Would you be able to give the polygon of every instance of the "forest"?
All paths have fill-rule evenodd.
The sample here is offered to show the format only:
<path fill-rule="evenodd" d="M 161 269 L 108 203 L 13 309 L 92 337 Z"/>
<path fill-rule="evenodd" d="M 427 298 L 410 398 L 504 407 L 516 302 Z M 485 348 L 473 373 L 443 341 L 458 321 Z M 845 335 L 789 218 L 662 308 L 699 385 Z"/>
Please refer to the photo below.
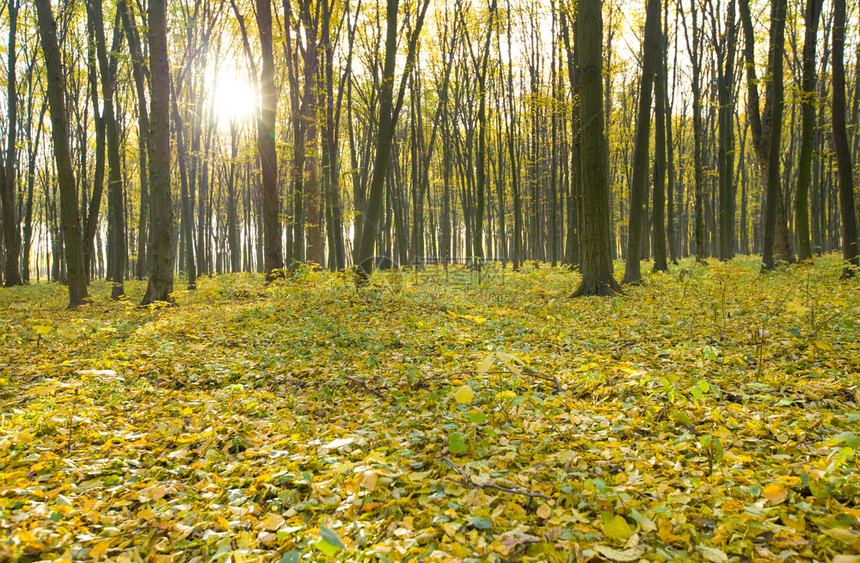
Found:
<path fill-rule="evenodd" d="M 278 561 L 808 561 L 860 563 L 860 236 L 860 4 L 843 0 L 374 0 L 0 0 L 0 179 L 0 561 Z"/>

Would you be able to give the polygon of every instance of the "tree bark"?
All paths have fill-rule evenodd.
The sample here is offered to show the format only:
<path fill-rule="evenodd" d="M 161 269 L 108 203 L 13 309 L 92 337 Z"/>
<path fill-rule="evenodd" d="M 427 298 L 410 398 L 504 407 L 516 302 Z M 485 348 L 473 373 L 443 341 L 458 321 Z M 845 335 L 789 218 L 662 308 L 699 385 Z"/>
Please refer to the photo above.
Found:
<path fill-rule="evenodd" d="M 581 49 L 579 61 L 581 76 L 580 115 L 589 117 L 581 122 L 581 144 L 582 182 L 584 208 L 581 239 L 582 281 L 572 296 L 598 295 L 603 296 L 613 296 L 623 291 L 614 279 L 611 252 L 609 245 L 609 208 L 604 150 L 606 141 L 604 136 L 602 82 L 603 63 L 602 44 L 602 17 L 600 0 L 580 0 L 577 17 L 577 31 L 581 38 Z"/>
<path fill-rule="evenodd" d="M 116 57 L 112 54 L 109 59 L 104 30 L 104 21 L 102 7 L 102 2 L 89 0 L 88 6 L 92 19 L 97 61 L 101 78 L 101 89 L 103 106 L 101 115 L 105 132 L 108 164 L 108 252 L 110 257 L 107 277 L 112 283 L 111 298 L 115 300 L 124 296 L 124 281 L 126 261 L 125 229 L 124 220 L 122 170 L 120 155 L 119 128 L 114 108 L 114 97 L 116 81 Z M 114 24 L 114 37 L 110 53 L 118 52 L 121 35 L 119 13 Z"/>
<path fill-rule="evenodd" d="M 647 218 L 645 210 L 648 188 L 651 109 L 654 79 L 660 57 L 660 20 L 661 4 L 660 0 L 648 0 L 647 4 L 642 57 L 642 71 L 639 95 L 639 102 L 637 118 L 632 181 L 630 192 L 630 203 L 628 227 L 628 240 L 623 283 L 638 283 L 641 279 L 641 248 L 643 229 L 643 221 Z"/>
<path fill-rule="evenodd" d="M 172 246 L 172 236 L 174 217 L 171 199 L 170 179 L 170 71 L 167 50 L 166 0 L 148 0 L 148 40 L 150 55 L 151 84 L 150 97 L 150 135 L 149 173 L 150 197 L 151 269 L 146 292 L 140 304 L 145 305 L 157 302 L 173 303 L 174 257 Z"/>
<path fill-rule="evenodd" d="M 846 125 L 846 108 L 844 58 L 846 8 L 845 0 L 834 0 L 832 65 L 833 75 L 832 118 L 834 151 L 836 155 L 839 189 L 840 208 L 842 223 L 842 240 L 843 258 L 846 264 L 841 277 L 845 278 L 853 277 L 860 262 L 858 254 L 858 233 L 854 197 L 853 174 Z"/>
<path fill-rule="evenodd" d="M 719 256 L 722 261 L 733 259 L 735 234 L 734 224 L 735 214 L 735 206 L 733 185 L 734 159 L 734 102 L 733 95 L 735 86 L 734 81 L 736 39 L 735 0 L 728 0 L 726 28 L 718 54 L 721 63 L 718 68 L 718 124 L 719 132 L 718 161 L 719 201 Z M 721 61 L 723 51 L 726 59 Z"/>
<path fill-rule="evenodd" d="M 19 265 L 21 252 L 21 237 L 19 227 L 20 220 L 16 208 L 17 164 L 17 111 L 16 46 L 17 24 L 20 0 L 8 0 L 9 26 L 7 81 L 7 134 L 6 161 L 0 176 L 3 213 L 3 237 L 6 249 L 4 274 L 4 286 L 9 287 L 23 284 L 20 273 Z"/>
<path fill-rule="evenodd" d="M 668 271 L 666 244 L 666 205 L 665 201 L 666 185 L 666 121 L 670 117 L 666 109 L 666 103 L 667 97 L 665 92 L 667 71 L 663 54 L 664 43 L 660 37 L 658 59 L 655 77 L 655 159 L 653 175 L 653 248 L 654 260 L 653 271 Z M 659 10 L 659 0 L 657 0 Z"/>
<path fill-rule="evenodd" d="M 274 64 L 272 34 L 271 0 L 256 0 L 256 13 L 262 52 L 261 76 L 260 80 L 261 104 L 257 130 L 257 136 L 262 175 L 264 258 L 264 269 L 268 283 L 281 275 L 284 267 L 280 223 L 280 204 L 277 180 L 277 157 L 275 139 L 275 131 L 277 100 L 274 78 Z"/>
<path fill-rule="evenodd" d="M 802 57 L 801 112 L 801 123 L 802 129 L 798 159 L 797 188 L 795 196 L 795 226 L 798 242 L 799 261 L 812 259 L 812 251 L 809 218 L 809 187 L 812 176 L 813 143 L 816 99 L 816 79 L 815 56 L 818 27 L 823 0 L 807 0 L 804 19 L 805 31 Z"/>
<path fill-rule="evenodd" d="M 365 219 L 355 265 L 355 279 L 358 286 L 366 284 L 374 268 L 374 248 L 378 232 L 378 227 L 384 201 L 383 190 L 388 168 L 392 143 L 398 115 L 402 105 L 406 79 L 411 72 L 415 57 L 416 44 L 422 28 L 429 1 L 422 1 L 416 24 L 408 40 L 408 50 L 397 100 L 394 100 L 394 76 L 396 60 L 399 0 L 388 0 L 387 4 L 385 58 L 379 104 L 379 126 L 374 165 L 365 212 Z"/>
<path fill-rule="evenodd" d="M 62 59 L 57 39 L 56 26 L 51 9 L 51 0 L 36 0 L 38 26 L 44 55 L 47 79 L 47 90 L 52 126 L 52 136 L 60 193 L 61 219 L 63 234 L 65 241 L 65 254 L 68 272 L 69 308 L 73 309 L 84 303 L 88 298 L 84 265 L 81 226 L 77 203 L 75 181 L 69 146 L 65 102 L 65 84 L 63 78 Z"/>
<path fill-rule="evenodd" d="M 771 77 L 769 87 L 770 107 L 769 136 L 768 143 L 770 156 L 767 166 L 767 185 L 762 255 L 763 266 L 762 271 L 775 269 L 774 249 L 776 237 L 776 227 L 779 215 L 778 210 L 783 205 L 780 197 L 780 161 L 779 156 L 782 134 L 783 97 L 783 65 L 786 0 L 772 0 L 769 68 Z"/>

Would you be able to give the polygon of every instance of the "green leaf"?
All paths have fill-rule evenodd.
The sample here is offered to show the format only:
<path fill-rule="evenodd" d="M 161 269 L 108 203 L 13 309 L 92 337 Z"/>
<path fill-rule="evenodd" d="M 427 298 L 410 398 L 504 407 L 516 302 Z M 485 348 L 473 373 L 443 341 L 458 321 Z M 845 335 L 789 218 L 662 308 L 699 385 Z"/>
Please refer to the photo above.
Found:
<path fill-rule="evenodd" d="M 333 530 L 324 526 L 320 526 L 319 532 L 322 540 L 334 547 L 337 551 L 345 549 L 345 546 L 337 533 Z"/>
<path fill-rule="evenodd" d="M 317 542 L 316 546 L 321 552 L 328 557 L 334 557 L 340 550 L 335 546 L 323 539 L 322 539 Z"/>
<path fill-rule="evenodd" d="M 677 410 L 672 410 L 670 413 L 670 417 L 677 422 L 685 424 L 689 426 L 693 426 L 693 422 L 691 418 L 687 414 Z"/>
<path fill-rule="evenodd" d="M 723 460 L 724 456 L 724 448 L 721 442 L 718 437 L 712 437 L 713 445 L 713 450 L 712 448 L 714 462 L 719 463 Z"/>
<path fill-rule="evenodd" d="M 493 523 L 492 520 L 476 516 L 471 518 L 471 523 L 475 528 L 480 529 L 486 529 L 492 527 Z"/>
<path fill-rule="evenodd" d="M 293 550 L 283 554 L 283 555 L 278 561 L 278 563 L 299 563 L 301 559 L 301 553 L 295 550 Z"/>
<path fill-rule="evenodd" d="M 466 449 L 466 445 L 464 437 L 461 432 L 454 432 L 449 435 L 448 446 L 449 452 L 455 454 L 463 453 Z"/>
<path fill-rule="evenodd" d="M 468 419 L 471 423 L 480 424 L 486 422 L 488 418 L 485 413 L 478 411 L 480 412 L 471 413 L 468 415 Z"/>

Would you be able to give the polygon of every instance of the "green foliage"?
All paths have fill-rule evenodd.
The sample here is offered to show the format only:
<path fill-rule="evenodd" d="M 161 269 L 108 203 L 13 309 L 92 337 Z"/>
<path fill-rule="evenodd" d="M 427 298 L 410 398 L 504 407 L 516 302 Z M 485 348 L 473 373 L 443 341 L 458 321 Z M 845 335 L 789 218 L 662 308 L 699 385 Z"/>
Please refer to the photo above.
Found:
<path fill-rule="evenodd" d="M 75 312 L 66 311 L 64 287 L 37 285 L 0 291 L 0 559 L 275 561 L 448 559 L 565 561 L 571 553 L 586 559 L 727 561 L 765 558 L 831 560 L 860 550 L 858 513 L 860 368 L 857 332 L 860 304 L 856 282 L 838 282 L 839 261 L 827 259 L 762 277 L 751 260 L 693 268 L 695 275 L 653 275 L 618 300 L 567 299 L 579 277 L 549 266 L 496 276 L 481 283 L 445 277 L 440 270 L 378 275 L 376 291 L 358 291 L 344 277 L 299 267 L 292 278 L 267 286 L 256 276 L 201 278 L 197 292 L 177 291 L 178 308 L 133 307 L 144 285 L 127 282 L 128 302 L 110 302 L 108 284 L 92 284 L 93 303 Z"/>

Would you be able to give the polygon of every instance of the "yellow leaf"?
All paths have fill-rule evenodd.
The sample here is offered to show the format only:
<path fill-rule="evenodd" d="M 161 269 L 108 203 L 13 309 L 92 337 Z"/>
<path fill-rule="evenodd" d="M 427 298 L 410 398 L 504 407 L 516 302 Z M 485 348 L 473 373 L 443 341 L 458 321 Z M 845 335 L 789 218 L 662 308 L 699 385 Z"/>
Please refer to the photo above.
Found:
<path fill-rule="evenodd" d="M 792 548 L 796 549 L 805 546 L 808 542 L 806 539 L 791 531 L 784 530 L 774 534 L 772 542 L 775 546 L 781 549 Z"/>
<path fill-rule="evenodd" d="M 470 385 L 461 385 L 457 390 L 454 396 L 456 401 L 461 404 L 467 404 L 471 402 L 474 398 L 474 391 Z"/>
<path fill-rule="evenodd" d="M 546 519 L 550 517 L 552 513 L 552 510 L 550 506 L 546 504 L 542 504 L 544 505 L 539 506 L 536 512 L 537 516 L 543 519 Z"/>
<path fill-rule="evenodd" d="M 264 530 L 271 531 L 275 531 L 279 528 L 284 524 L 284 519 L 280 515 L 276 514 L 268 514 L 262 522 L 262 526 Z"/>
<path fill-rule="evenodd" d="M 771 483 L 763 489 L 762 496 L 775 504 L 783 502 L 788 496 L 788 491 L 781 483 Z"/>
<path fill-rule="evenodd" d="M 632 535 L 633 531 L 631 527 L 622 516 L 605 511 L 602 514 L 604 533 L 609 538 L 625 541 Z"/>
<path fill-rule="evenodd" d="M 372 471 L 365 471 L 361 476 L 359 483 L 361 487 L 370 490 L 368 491 L 372 491 L 376 488 L 378 476 L 376 472 Z"/>

